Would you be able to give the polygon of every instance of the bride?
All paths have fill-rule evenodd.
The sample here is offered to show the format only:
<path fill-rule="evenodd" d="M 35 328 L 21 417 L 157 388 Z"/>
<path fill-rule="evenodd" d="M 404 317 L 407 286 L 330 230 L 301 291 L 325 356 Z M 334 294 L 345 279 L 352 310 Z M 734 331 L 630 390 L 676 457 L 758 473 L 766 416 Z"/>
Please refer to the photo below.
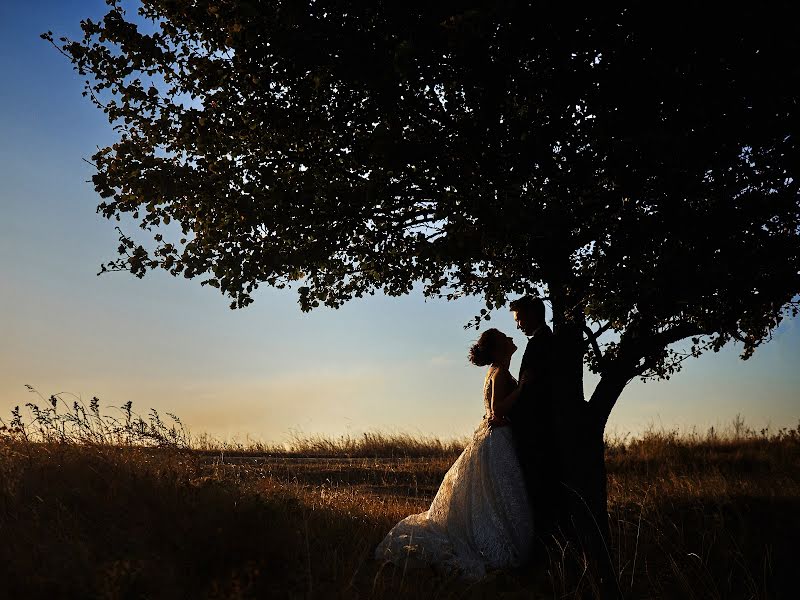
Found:
<path fill-rule="evenodd" d="M 532 517 L 523 477 L 515 451 L 511 429 L 504 418 L 517 394 L 512 393 L 517 384 L 509 372 L 510 359 L 516 348 L 512 339 L 496 329 L 488 329 L 469 350 L 469 361 L 478 366 L 490 365 L 485 379 L 483 395 L 485 414 L 471 441 L 445 475 L 428 511 L 407 517 L 394 526 L 376 550 L 374 557 L 398 564 L 441 566 L 447 571 L 456 571 L 469 578 L 482 578 L 488 570 L 520 566 L 526 562 L 531 552 L 533 536 Z"/>

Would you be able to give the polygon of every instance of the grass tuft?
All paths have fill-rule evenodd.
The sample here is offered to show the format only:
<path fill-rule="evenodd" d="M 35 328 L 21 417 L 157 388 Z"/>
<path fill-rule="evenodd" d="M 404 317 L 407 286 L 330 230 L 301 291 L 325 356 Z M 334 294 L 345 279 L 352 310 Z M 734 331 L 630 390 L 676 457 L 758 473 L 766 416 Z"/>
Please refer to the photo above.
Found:
<path fill-rule="evenodd" d="M 592 597 L 597 586 L 571 557 L 571 548 L 554 547 L 550 562 L 529 573 L 491 573 L 485 580 L 470 585 L 432 571 L 397 568 L 374 561 L 371 554 L 390 527 L 403 517 L 427 508 L 444 474 L 466 442 L 376 432 L 333 438 L 293 436 L 285 446 L 222 443 L 206 436 L 192 438 L 175 416 L 165 422 L 154 410 L 143 418 L 133 413 L 130 403 L 107 415 L 94 398 L 87 407 L 75 397 L 60 393 L 27 406 L 27 414 L 15 408 L 9 422 L 0 422 L 0 563 L 14 576 L 5 578 L 3 593 L 12 598 L 179 598 L 343 597 L 348 598 L 460 597 L 561 598 Z M 790 598 L 794 593 L 796 540 L 800 529 L 800 428 L 752 431 L 737 417 L 729 429 L 690 432 L 651 430 L 640 436 L 607 440 L 610 548 L 620 589 L 630 598 Z"/>

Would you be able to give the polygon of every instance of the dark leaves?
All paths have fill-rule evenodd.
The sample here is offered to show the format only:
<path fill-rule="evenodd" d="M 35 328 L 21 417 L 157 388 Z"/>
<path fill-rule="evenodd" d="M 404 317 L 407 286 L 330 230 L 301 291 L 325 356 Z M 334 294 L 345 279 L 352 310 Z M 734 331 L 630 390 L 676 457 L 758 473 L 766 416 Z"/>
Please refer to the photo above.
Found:
<path fill-rule="evenodd" d="M 800 291 L 800 210 L 798 206 L 798 39 L 792 29 L 798 10 L 788 4 L 768 14 L 757 6 L 722 14 L 710 8 L 675 9 L 655 20 L 644 6 L 620 10 L 598 6 L 578 14 L 568 6 L 489 3 L 468 9 L 448 3 L 349 3 L 345 12 L 338 3 L 145 1 L 140 14 L 156 25 L 148 35 L 114 3 L 103 20 L 82 22 L 83 39 L 56 44 L 78 70 L 92 75 L 85 92 L 115 126 L 118 142 L 96 153 L 93 184 L 103 200 L 97 210 L 109 219 L 131 214 L 146 232 L 175 220 L 185 234 L 180 244 L 168 244 L 156 233 L 150 249 L 121 234 L 120 257 L 101 270 L 127 270 L 139 277 L 157 267 L 217 286 L 239 308 L 249 304 L 258 282 L 280 287 L 298 283 L 300 308 L 331 307 L 376 291 L 396 295 L 408 293 L 417 280 L 429 296 L 480 295 L 490 311 L 502 307 L 510 295 L 542 290 L 552 301 L 556 328 L 578 321 L 613 325 L 603 331 L 620 334 L 619 343 L 601 345 L 604 353 L 641 375 L 669 376 L 684 358 L 738 339 L 746 357 L 766 339 Z M 683 355 L 652 344 L 686 330 L 697 339 Z"/>

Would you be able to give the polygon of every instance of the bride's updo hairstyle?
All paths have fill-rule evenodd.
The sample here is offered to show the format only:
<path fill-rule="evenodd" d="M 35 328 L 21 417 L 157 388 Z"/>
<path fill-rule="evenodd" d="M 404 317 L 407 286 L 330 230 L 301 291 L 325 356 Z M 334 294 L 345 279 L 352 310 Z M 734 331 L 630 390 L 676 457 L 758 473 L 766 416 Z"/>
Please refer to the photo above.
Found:
<path fill-rule="evenodd" d="M 477 366 L 485 366 L 490 364 L 496 359 L 496 354 L 498 337 L 502 333 L 494 327 L 483 332 L 475 344 L 470 347 L 468 355 L 468 360 L 473 364 Z"/>

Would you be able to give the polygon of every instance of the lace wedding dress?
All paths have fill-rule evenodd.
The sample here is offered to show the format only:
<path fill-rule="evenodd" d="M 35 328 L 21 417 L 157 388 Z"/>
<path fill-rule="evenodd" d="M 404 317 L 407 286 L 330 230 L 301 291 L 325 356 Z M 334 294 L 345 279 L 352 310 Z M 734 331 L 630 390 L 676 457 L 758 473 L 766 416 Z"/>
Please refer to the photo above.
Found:
<path fill-rule="evenodd" d="M 447 571 L 457 571 L 467 578 L 481 578 L 489 570 L 519 566 L 526 561 L 531 551 L 533 535 L 532 520 L 524 481 L 514 448 L 511 428 L 507 426 L 489 429 L 487 422 L 490 411 L 488 376 L 484 391 L 485 417 L 465 449 L 445 475 L 428 511 L 407 517 L 395 526 L 376 549 L 375 558 L 409 566 L 429 565 L 441 567 Z"/>

